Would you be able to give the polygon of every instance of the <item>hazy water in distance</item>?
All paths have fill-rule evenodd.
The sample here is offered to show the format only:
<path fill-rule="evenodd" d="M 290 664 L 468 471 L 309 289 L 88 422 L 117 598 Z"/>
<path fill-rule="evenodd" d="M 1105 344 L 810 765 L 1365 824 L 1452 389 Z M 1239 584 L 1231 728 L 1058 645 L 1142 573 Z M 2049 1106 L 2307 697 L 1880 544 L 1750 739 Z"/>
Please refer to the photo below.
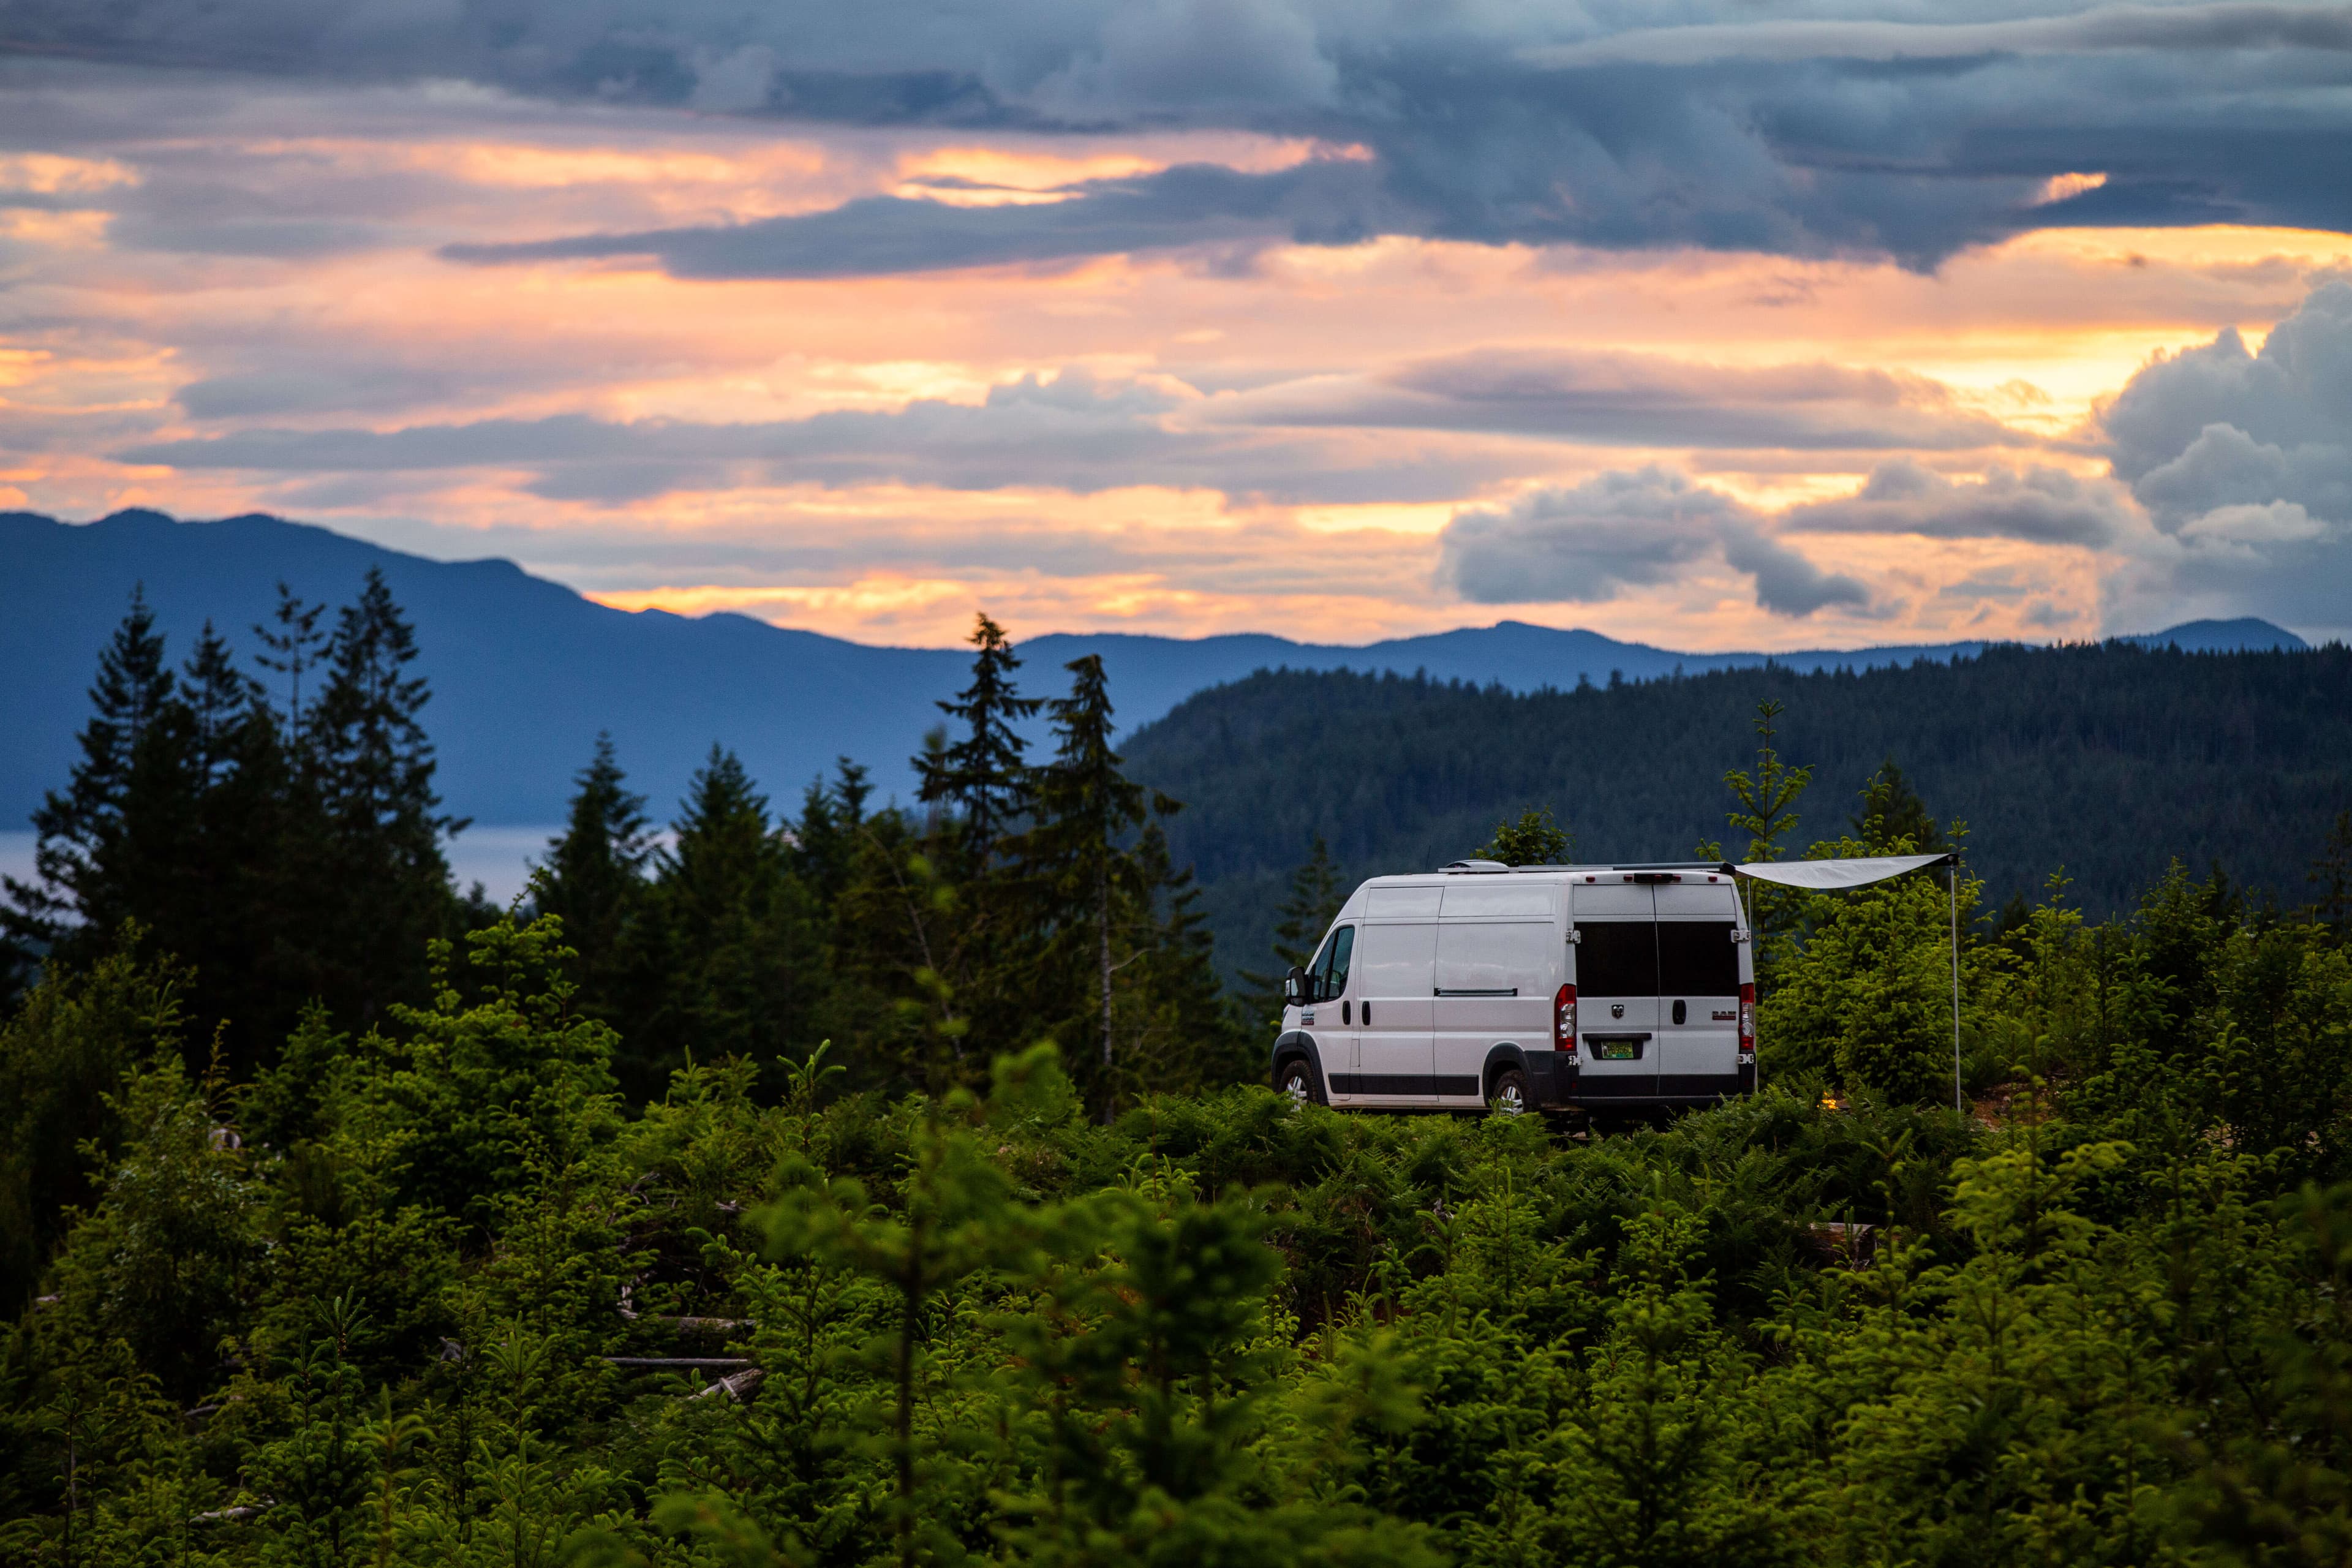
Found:
<path fill-rule="evenodd" d="M 468 827 L 444 849 L 457 884 L 462 893 L 477 880 L 483 882 L 488 898 L 503 907 L 522 892 L 527 882 L 530 862 L 545 858 L 549 839 L 562 831 L 561 826 L 477 826 Z M 29 831 L 0 832 L 0 871 L 23 881 L 31 878 L 37 837 Z"/>

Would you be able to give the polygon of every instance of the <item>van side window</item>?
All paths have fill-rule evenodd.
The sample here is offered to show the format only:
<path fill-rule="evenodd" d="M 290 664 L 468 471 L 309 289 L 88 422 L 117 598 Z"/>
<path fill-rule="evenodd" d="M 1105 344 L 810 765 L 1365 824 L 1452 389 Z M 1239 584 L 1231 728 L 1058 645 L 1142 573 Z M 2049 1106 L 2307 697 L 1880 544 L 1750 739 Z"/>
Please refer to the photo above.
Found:
<path fill-rule="evenodd" d="M 1591 997 L 1643 997 L 1658 995 L 1657 926 L 1650 921 L 1591 921 L 1580 922 L 1576 965 L 1579 994 Z"/>
<path fill-rule="evenodd" d="M 1355 932 L 1353 926 L 1340 926 L 1330 934 L 1309 969 L 1318 981 L 1318 992 L 1323 999 L 1336 999 L 1344 992 L 1349 976 Z"/>
<path fill-rule="evenodd" d="M 1728 921 L 1662 921 L 1657 925 L 1661 996 L 1731 998 L 1739 993 L 1738 948 L 1731 940 L 1734 926 Z"/>

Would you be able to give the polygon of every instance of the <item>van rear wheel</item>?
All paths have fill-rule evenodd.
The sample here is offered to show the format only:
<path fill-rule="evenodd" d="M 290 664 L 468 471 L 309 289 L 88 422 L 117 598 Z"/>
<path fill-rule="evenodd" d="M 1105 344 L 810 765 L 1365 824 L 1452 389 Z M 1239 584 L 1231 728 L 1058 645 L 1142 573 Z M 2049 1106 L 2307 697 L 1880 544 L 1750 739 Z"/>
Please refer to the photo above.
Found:
<path fill-rule="evenodd" d="M 1325 1100 L 1317 1075 L 1308 1062 L 1303 1057 L 1291 1057 L 1284 1060 L 1276 1073 L 1277 1091 L 1297 1104 L 1323 1104 Z"/>
<path fill-rule="evenodd" d="M 1496 1074 L 1489 1089 L 1488 1100 L 1497 1115 L 1517 1116 L 1529 1109 L 1529 1098 L 1525 1075 L 1519 1068 L 1508 1068 Z"/>

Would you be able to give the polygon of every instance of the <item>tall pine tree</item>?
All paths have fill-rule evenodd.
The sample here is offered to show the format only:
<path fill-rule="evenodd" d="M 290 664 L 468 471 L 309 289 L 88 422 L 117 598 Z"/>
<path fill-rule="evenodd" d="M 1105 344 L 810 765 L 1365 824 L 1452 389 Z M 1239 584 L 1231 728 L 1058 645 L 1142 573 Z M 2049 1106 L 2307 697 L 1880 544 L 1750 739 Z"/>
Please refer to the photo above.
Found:
<path fill-rule="evenodd" d="M 646 931 L 635 961 L 654 969 L 641 983 L 647 1000 L 644 1012 L 625 1020 L 614 1070 L 633 1097 L 656 1097 L 690 1051 L 700 1061 L 731 1055 L 770 1067 L 792 1052 L 810 1004 L 817 964 L 808 890 L 790 864 L 787 847 L 772 825 L 768 804 L 734 752 L 714 744 L 705 764 L 692 776 L 670 847 L 656 852 Z"/>
<path fill-rule="evenodd" d="M 392 1002 L 421 997 L 425 942 L 451 929 L 456 910 L 440 839 L 463 828 L 464 822 L 442 814 L 434 779 L 437 763 L 420 717 L 430 695 L 426 679 L 409 671 L 418 653 L 414 631 L 394 602 L 380 569 L 371 567 L 358 600 L 342 610 L 325 656 L 326 681 L 302 727 L 298 786 L 314 801 L 325 835 L 320 882 L 333 892 L 317 912 L 332 936 L 321 953 L 320 990 L 337 1012 L 368 1024 Z"/>
<path fill-rule="evenodd" d="M 268 651 L 257 658 L 263 668 L 286 676 L 288 683 L 283 727 L 289 737 L 299 737 L 303 729 L 303 677 L 319 664 L 327 637 L 317 628 L 326 605 L 306 604 L 282 581 L 277 584 L 278 602 L 273 616 L 274 626 L 256 623 L 252 629 Z"/>
<path fill-rule="evenodd" d="M 1126 778 L 1112 742 L 1113 710 L 1098 655 L 1066 665 L 1074 679 L 1070 694 L 1050 704 L 1056 745 L 1054 759 L 1034 773 L 1033 826 L 1018 840 L 1018 869 L 1038 959 L 1035 1014 L 1072 1041 L 1087 1038 L 1088 1048 L 1073 1053 L 1097 1109 L 1106 1120 L 1136 1093 L 1218 1080 L 1231 1073 L 1232 1039 L 1190 873 L 1172 867 L 1162 825 L 1181 805 Z"/>
<path fill-rule="evenodd" d="M 133 901 L 142 883 L 141 852 L 159 836 L 152 817 L 162 779 L 156 767 L 159 732 L 170 723 L 178 687 L 166 661 L 164 642 L 142 586 L 134 590 L 126 616 L 100 655 L 98 676 L 89 693 L 94 712 L 79 737 L 79 754 L 65 791 L 48 791 L 32 818 L 37 834 L 34 882 L 7 879 L 9 932 L 71 963 L 86 961 L 113 941 L 116 926 L 136 913 Z"/>
<path fill-rule="evenodd" d="M 644 796 L 629 791 L 610 732 L 599 732 L 593 759 L 577 776 L 564 834 L 550 841 L 550 854 L 532 874 L 532 897 L 541 912 L 561 917 L 566 944 L 576 951 L 580 1005 L 597 1016 L 614 1017 L 629 921 L 638 912 L 652 845 Z"/>
<path fill-rule="evenodd" d="M 179 851 L 169 875 L 157 875 L 158 900 L 147 915 L 158 946 L 194 967 L 188 992 L 190 1014 L 207 1028 L 224 1028 L 228 1069 L 241 1078 L 274 1053 L 306 999 L 284 984 L 285 956 L 299 937 L 289 926 L 282 888 L 305 870 L 286 861 L 288 764 L 278 725 L 256 683 L 238 669 L 233 650 L 207 621 L 182 673 L 182 696 L 169 724 L 191 819 L 178 837 Z"/>
<path fill-rule="evenodd" d="M 1088 655 L 1066 666 L 1074 678 L 1071 694 L 1050 703 L 1057 752 L 1034 778 L 1035 825 L 1025 838 L 1023 858 L 1034 888 L 1045 900 L 1043 924 L 1053 968 L 1068 976 L 1087 978 L 1066 1001 L 1071 1025 L 1087 1018 L 1096 1043 L 1087 1077 L 1106 1121 L 1116 1104 L 1115 950 L 1118 916 L 1146 894 L 1138 865 L 1122 843 L 1147 821 L 1144 789 L 1119 772 L 1122 759 L 1111 745 L 1113 710 L 1099 655 Z"/>
<path fill-rule="evenodd" d="M 955 700 L 937 704 L 945 713 L 964 722 L 965 734 L 938 752 L 917 759 L 921 801 L 949 803 L 959 815 L 976 858 L 984 862 L 1008 825 L 1021 816 L 1028 806 L 1029 773 L 1024 759 L 1026 742 L 1013 725 L 1036 714 L 1043 700 L 1020 697 L 1012 678 L 1021 662 L 1002 628 L 983 613 L 969 640 L 976 649 L 971 684 Z"/>

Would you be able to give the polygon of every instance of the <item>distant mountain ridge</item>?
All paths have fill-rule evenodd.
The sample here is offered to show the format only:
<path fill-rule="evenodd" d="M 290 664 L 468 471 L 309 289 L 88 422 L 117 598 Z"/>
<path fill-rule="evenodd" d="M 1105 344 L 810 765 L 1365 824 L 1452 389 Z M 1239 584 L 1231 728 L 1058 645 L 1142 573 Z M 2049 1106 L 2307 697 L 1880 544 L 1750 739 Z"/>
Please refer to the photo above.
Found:
<path fill-rule="evenodd" d="M 612 731 L 633 783 L 665 818 L 713 742 L 733 747 L 781 806 L 841 755 L 868 766 L 884 795 L 911 795 L 910 756 L 967 672 L 965 651 L 864 645 L 724 613 L 699 618 L 608 608 L 504 560 L 439 562 L 264 514 L 186 523 L 151 510 L 125 510 L 84 525 L 25 512 L 0 514 L 0 829 L 21 826 L 44 790 L 65 782 L 98 653 L 142 582 L 178 660 L 207 617 L 248 658 L 282 579 L 305 599 L 348 603 L 369 565 L 380 566 L 415 625 L 435 697 L 425 717 L 442 758 L 441 784 L 451 810 L 488 824 L 553 822 L 599 729 Z M 1307 645 L 1260 633 L 1184 639 L 1114 633 L 1044 635 L 1023 642 L 1024 690 L 1048 696 L 1063 689 L 1060 666 L 1088 652 L 1103 656 L 1123 732 L 1146 725 L 1196 692 L 1270 668 L 1414 674 L 1526 691 L 1776 664 L 1794 670 L 1874 667 L 1979 655 L 1985 642 L 1786 653 L 1689 654 L 1508 621 L 1495 626 L 1347 647 Z M 2135 640 L 2206 650 L 2305 647 L 2295 635 L 2259 620 L 2192 623 Z"/>

